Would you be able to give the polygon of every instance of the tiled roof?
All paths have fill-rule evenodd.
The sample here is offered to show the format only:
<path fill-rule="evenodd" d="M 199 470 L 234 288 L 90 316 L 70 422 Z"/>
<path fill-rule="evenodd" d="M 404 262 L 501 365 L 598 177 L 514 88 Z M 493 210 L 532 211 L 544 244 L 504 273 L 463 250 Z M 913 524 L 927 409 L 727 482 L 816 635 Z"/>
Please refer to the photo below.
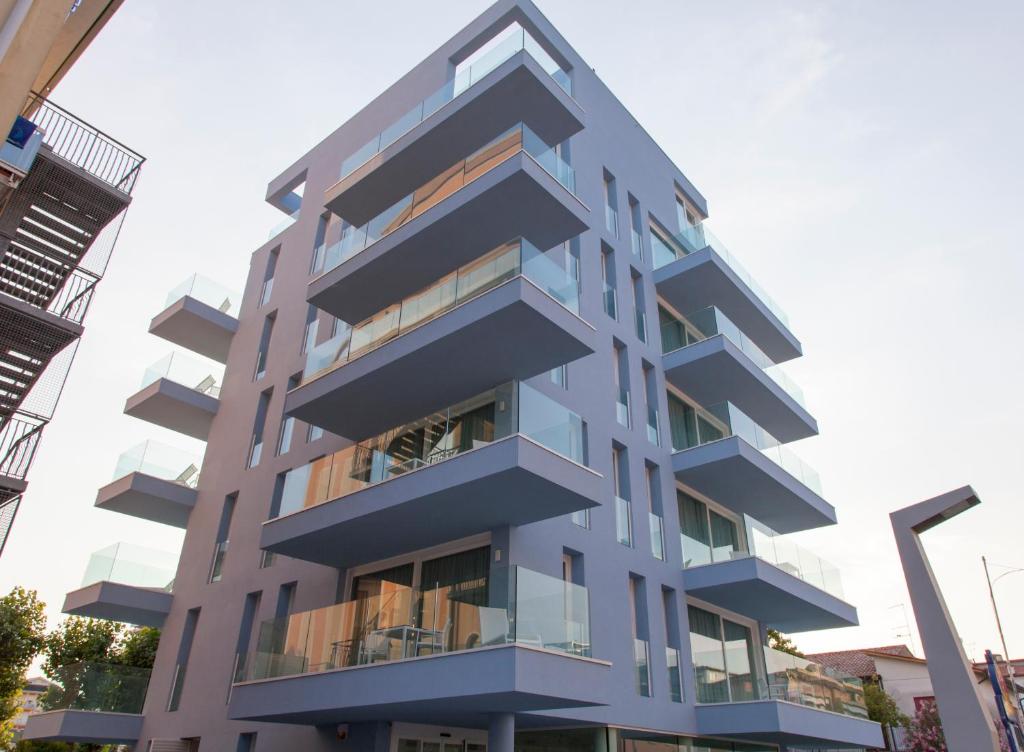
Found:
<path fill-rule="evenodd" d="M 900 658 L 916 658 L 906 645 L 892 645 L 856 650 L 838 651 L 806 655 L 809 660 L 843 671 L 856 677 L 867 677 L 874 676 L 877 672 L 872 654 L 885 654 Z"/>

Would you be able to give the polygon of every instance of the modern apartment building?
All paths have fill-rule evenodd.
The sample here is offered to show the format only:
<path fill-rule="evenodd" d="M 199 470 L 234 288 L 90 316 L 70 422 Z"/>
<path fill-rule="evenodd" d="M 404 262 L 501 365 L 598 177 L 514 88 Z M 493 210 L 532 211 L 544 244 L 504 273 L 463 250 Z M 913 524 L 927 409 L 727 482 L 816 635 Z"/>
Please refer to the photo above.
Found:
<path fill-rule="evenodd" d="M 77 348 L 90 302 L 112 253 L 143 161 L 142 156 L 30 88 L 52 90 L 121 2 L 54 3 L 50 0 L 25 0 L 0 7 L 0 102 L 0 123 L 9 135 L 0 147 L 0 554 L 4 547 L 27 484 L 26 478 L 45 426 L 52 417 Z"/>
<path fill-rule="evenodd" d="M 837 522 L 813 472 L 783 445 L 818 432 L 816 422 L 777 365 L 802 354 L 785 315 L 706 227 L 707 201 L 529 0 L 500 0 L 268 185 L 267 200 L 288 217 L 253 257 L 242 298 L 198 277 L 173 292 L 149 331 L 204 359 L 191 361 L 177 351 L 148 372 L 126 413 L 208 442 L 202 462 L 150 444 L 126 452 L 96 506 L 186 529 L 181 555 L 159 562 L 124 544 L 96 554 L 82 588 L 67 595 L 65 612 L 163 627 L 153 675 L 103 665 L 70 668 L 65 701 L 31 719 L 26 737 L 129 744 L 148 752 L 294 749 L 393 752 L 752 750 L 881 746 L 880 728 L 867 720 L 859 680 L 767 647 L 767 630 L 800 631 L 856 624 L 834 569 L 791 543 L 784 535 Z"/>

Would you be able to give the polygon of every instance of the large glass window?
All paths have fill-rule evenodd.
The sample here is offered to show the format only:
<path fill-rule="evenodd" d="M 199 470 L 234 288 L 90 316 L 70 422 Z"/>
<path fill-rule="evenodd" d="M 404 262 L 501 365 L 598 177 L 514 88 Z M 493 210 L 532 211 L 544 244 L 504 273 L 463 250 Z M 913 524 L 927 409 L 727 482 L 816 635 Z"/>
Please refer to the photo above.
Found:
<path fill-rule="evenodd" d="M 677 397 L 671 393 L 667 394 L 668 399 L 670 430 L 673 451 L 680 451 L 723 438 L 728 434 L 727 429 L 711 416 Z"/>
<path fill-rule="evenodd" d="M 716 511 L 703 502 L 681 491 L 677 491 L 677 502 L 679 511 L 684 568 L 728 560 L 734 557 L 735 552 L 743 551 L 738 525 L 734 520 Z"/>
<path fill-rule="evenodd" d="M 750 628 L 729 620 L 709 611 L 690 605 L 688 609 L 690 628 L 691 649 L 694 668 L 698 702 L 705 703 L 738 702 L 756 699 L 759 695 L 753 639 Z"/>

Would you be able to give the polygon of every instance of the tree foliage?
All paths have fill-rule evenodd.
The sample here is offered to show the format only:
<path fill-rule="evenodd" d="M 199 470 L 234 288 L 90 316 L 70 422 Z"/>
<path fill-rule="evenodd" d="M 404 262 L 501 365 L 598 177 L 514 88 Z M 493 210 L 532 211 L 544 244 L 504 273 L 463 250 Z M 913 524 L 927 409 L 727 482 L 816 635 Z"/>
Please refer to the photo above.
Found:
<path fill-rule="evenodd" d="M 12 734 L 12 720 L 17 711 L 19 695 L 24 684 L 25 674 L 35 657 L 43 647 L 46 622 L 43 603 L 38 600 L 36 592 L 16 587 L 7 595 L 0 599 L 0 744 L 7 746 Z"/>
<path fill-rule="evenodd" d="M 70 617 L 63 622 L 45 638 L 45 651 L 46 657 L 42 667 L 44 674 L 52 680 L 59 680 L 62 667 L 84 662 L 109 663 L 117 663 L 117 647 L 123 631 L 123 625 L 109 621 L 75 617 Z"/>
<path fill-rule="evenodd" d="M 877 681 L 869 681 L 864 684 L 864 695 L 869 719 L 891 728 L 909 726 L 911 719 L 901 711 L 894 700 L 881 686 Z"/>
<path fill-rule="evenodd" d="M 153 668 L 155 658 L 161 635 L 160 630 L 152 627 L 142 627 L 126 633 L 121 641 L 117 657 L 117 662 L 123 665 L 141 668 Z"/>
<path fill-rule="evenodd" d="M 787 653 L 794 656 L 803 658 L 805 656 L 790 639 L 777 630 L 773 629 L 767 629 L 768 641 L 768 646 L 776 650 Z"/>

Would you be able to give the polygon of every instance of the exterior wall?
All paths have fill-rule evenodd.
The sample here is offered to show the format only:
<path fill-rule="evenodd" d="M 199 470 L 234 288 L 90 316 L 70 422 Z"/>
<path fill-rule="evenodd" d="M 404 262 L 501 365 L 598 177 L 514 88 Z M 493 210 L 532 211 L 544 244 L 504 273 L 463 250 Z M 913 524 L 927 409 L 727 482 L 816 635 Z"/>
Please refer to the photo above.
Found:
<path fill-rule="evenodd" d="M 892 696 L 901 711 L 910 717 L 914 716 L 916 710 L 914 697 L 934 697 L 927 664 L 907 661 L 891 660 L 879 657 L 876 653 L 873 657 L 876 668 L 886 692 Z"/>
<path fill-rule="evenodd" d="M 577 195 L 591 210 L 591 229 L 580 236 L 581 316 L 598 329 L 597 353 L 568 365 L 568 390 L 555 385 L 545 373 L 529 383 L 587 420 L 590 466 L 605 477 L 599 507 L 592 509 L 590 530 L 578 527 L 567 517 L 490 532 L 491 545 L 504 551 L 503 565 L 518 565 L 559 577 L 565 550 L 581 555 L 591 603 L 591 638 L 596 658 L 613 662 L 609 706 L 536 715 L 532 724 L 587 723 L 620 725 L 680 734 L 696 734 L 691 666 L 665 392 L 650 255 L 641 263 L 630 252 L 627 191 L 668 229 L 676 231 L 675 189 L 678 185 L 704 211 L 704 199 L 539 12 L 527 4 L 528 19 L 572 72 L 574 96 L 588 114 L 585 129 L 571 139 L 571 162 L 576 172 Z M 341 161 L 448 79 L 451 59 L 506 25 L 497 21 L 515 5 L 509 0 L 500 1 L 269 184 L 271 202 L 305 179 L 303 209 L 294 224 L 253 253 L 238 328 L 230 349 L 219 409 L 211 429 L 196 505 L 191 513 L 175 583 L 174 604 L 166 621 L 148 695 L 139 750 L 152 738 L 202 737 L 201 750 L 232 750 L 240 732 L 258 732 L 258 749 L 370 749 L 393 752 L 397 732 L 369 724 L 354 727 L 347 743 L 337 742 L 335 729 L 225 721 L 225 713 L 246 594 L 261 592 L 257 622 L 274 617 L 281 585 L 296 582 L 292 612 L 321 607 L 345 598 L 346 572 L 278 556 L 271 567 L 260 569 L 260 525 L 268 519 L 276 475 L 346 446 L 346 440 L 329 435 L 307 444 L 305 424 L 296 425 L 289 453 L 274 457 L 288 380 L 304 368 L 300 350 L 307 313 L 306 293 L 324 191 L 336 182 Z M 632 634 L 627 591 L 630 574 L 645 578 L 646 610 L 649 615 L 652 697 L 640 697 L 635 688 Z M 611 460 L 612 440 L 627 447 L 635 545 L 630 549 L 616 542 Z M 669 700 L 662 588 L 675 590 L 685 703 Z M 666 538 L 666 562 L 653 558 L 648 528 L 645 462 L 658 465 Z M 631 430 L 614 420 L 613 337 L 627 345 L 633 409 Z M 186 613 L 201 608 L 179 710 L 166 710 Z M 225 496 L 237 493 L 222 580 L 209 585 L 207 579 Z M 601 307 L 601 241 L 614 248 L 621 320 L 613 321 Z M 662 428 L 661 447 L 647 441 L 643 394 L 644 360 L 654 369 Z M 246 470 L 246 459 L 260 393 L 273 388 L 260 465 Z M 604 229 L 603 169 L 615 175 L 621 230 L 617 240 Z M 647 345 L 637 338 L 629 287 L 634 270 L 642 277 L 649 333 Z M 253 383 L 253 372 L 264 320 L 270 312 L 276 316 L 265 378 Z M 258 307 L 264 272 L 274 250 L 280 251 L 269 304 Z M 331 317 L 320 312 L 318 343 L 331 336 Z M 481 739 L 479 731 L 466 731 L 459 738 Z"/>

